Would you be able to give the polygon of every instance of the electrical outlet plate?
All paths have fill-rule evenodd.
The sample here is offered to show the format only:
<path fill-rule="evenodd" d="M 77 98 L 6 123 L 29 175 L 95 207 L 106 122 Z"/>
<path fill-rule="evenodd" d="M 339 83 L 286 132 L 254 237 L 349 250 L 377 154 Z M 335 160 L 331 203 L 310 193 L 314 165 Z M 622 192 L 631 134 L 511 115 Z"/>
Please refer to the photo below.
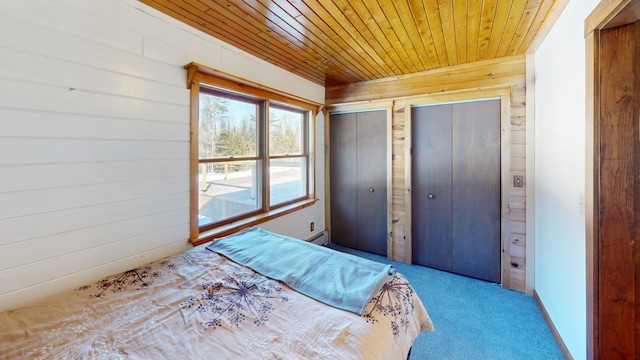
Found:
<path fill-rule="evenodd" d="M 315 225 L 314 222 L 310 222 L 310 231 L 314 231 L 315 226 L 313 225 Z"/>

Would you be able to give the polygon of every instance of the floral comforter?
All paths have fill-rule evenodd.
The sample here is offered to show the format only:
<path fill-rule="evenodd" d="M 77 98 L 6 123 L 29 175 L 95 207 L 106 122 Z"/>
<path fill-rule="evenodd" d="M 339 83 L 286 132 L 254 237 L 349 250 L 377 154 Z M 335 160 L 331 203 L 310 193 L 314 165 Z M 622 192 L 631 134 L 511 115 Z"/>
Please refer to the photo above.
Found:
<path fill-rule="evenodd" d="M 51 297 L 40 303 L 0 313 L 0 359 L 179 359 L 405 359 L 414 339 L 422 332 L 434 329 L 429 316 L 407 280 L 397 273 L 367 305 L 363 316 L 334 308 L 295 292 L 283 284 L 265 277 L 201 246 L 136 269 L 108 277 L 96 283 Z"/>

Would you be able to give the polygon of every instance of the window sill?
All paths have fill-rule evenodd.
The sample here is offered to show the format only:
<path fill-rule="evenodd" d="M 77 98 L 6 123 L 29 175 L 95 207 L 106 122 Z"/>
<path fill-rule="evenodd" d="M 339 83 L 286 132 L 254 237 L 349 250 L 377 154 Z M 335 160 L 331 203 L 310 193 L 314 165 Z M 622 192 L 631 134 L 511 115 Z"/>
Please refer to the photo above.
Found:
<path fill-rule="evenodd" d="M 200 232 L 197 238 L 190 240 L 194 246 L 200 245 L 210 241 L 216 238 L 222 237 L 236 232 L 249 227 L 254 226 L 308 207 L 314 204 L 319 199 L 309 199 L 296 203 L 272 210 L 272 211 L 254 216 L 208 230 Z"/>

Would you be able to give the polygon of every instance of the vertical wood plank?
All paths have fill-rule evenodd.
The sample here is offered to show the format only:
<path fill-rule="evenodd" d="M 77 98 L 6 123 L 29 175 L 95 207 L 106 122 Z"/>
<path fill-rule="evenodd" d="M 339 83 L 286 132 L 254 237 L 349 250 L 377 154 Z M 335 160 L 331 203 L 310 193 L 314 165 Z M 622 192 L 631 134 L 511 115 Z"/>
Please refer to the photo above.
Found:
<path fill-rule="evenodd" d="M 406 219 L 411 219 L 413 214 L 412 205 L 412 188 L 413 190 L 412 175 L 413 171 L 411 166 L 404 166 L 404 188 L 399 191 L 404 197 L 404 218 L 402 219 L 403 227 L 402 237 L 404 241 L 404 262 L 411 264 L 413 257 L 413 234 L 411 230 L 411 221 Z M 404 137 L 405 145 L 404 158 L 398 161 L 398 164 L 406 164 L 403 159 L 408 159 L 407 162 L 411 164 L 413 143 L 411 137 L 405 135 L 413 133 L 411 123 L 412 119 L 411 114 L 411 106 L 407 104 L 402 104 L 401 110 L 403 110 L 402 115 L 404 115 Z"/>
<path fill-rule="evenodd" d="M 387 258 L 391 259 L 394 252 L 393 231 L 392 227 L 393 223 L 393 167 L 392 163 L 393 157 L 393 130 L 392 126 L 393 114 L 393 103 L 386 108 L 386 130 L 385 134 L 386 146 L 386 154 L 385 158 L 386 168 L 386 198 L 387 202 L 386 206 L 387 214 L 386 221 L 387 219 L 387 253 L 386 251 Z"/>
<path fill-rule="evenodd" d="M 501 281 L 503 287 L 520 291 L 525 291 L 525 287 L 523 283 L 519 278 L 519 273 L 529 274 L 526 267 L 515 268 L 512 264 L 511 259 L 511 247 L 508 245 L 511 238 L 516 238 L 516 236 L 512 231 L 511 222 L 514 216 L 512 210 L 519 209 L 525 209 L 525 196 L 519 197 L 514 195 L 510 190 L 514 173 L 511 166 L 511 156 L 514 147 L 518 147 L 514 142 L 511 136 L 512 132 L 512 110 L 514 106 L 524 105 L 525 101 L 523 98 L 517 102 L 512 98 L 516 89 L 523 90 L 524 86 L 517 86 L 507 94 L 501 96 L 501 189 Z M 525 170 L 517 174 L 526 174 Z M 512 208 L 511 204 L 518 204 Z M 526 253 L 528 248 L 524 248 Z M 526 246 L 525 242 L 522 246 Z"/>

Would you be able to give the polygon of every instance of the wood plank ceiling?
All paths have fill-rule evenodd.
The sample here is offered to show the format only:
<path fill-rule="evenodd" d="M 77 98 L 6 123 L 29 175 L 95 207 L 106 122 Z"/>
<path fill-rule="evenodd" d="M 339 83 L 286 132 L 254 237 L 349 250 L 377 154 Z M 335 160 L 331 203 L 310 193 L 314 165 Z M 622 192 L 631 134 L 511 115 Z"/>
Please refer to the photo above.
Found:
<path fill-rule="evenodd" d="M 139 0 L 144 3 L 234 46 L 323 86 L 341 85 L 408 74 L 495 58 L 524 54 L 545 21 L 556 0 Z"/>

